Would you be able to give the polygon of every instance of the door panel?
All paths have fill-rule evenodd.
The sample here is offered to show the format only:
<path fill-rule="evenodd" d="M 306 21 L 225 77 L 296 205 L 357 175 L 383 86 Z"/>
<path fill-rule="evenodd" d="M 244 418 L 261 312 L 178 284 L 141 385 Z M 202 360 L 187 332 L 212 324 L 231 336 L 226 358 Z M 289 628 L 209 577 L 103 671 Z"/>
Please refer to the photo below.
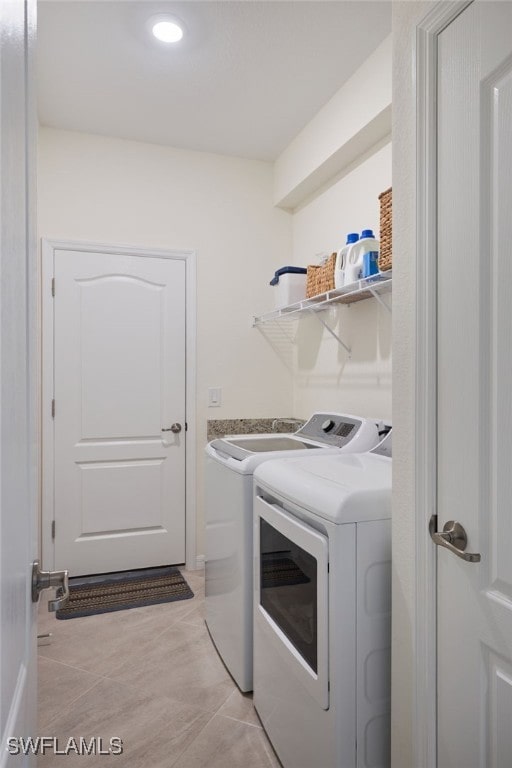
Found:
<path fill-rule="evenodd" d="M 80 481 L 82 490 L 82 536 L 97 535 L 101 532 L 118 532 L 139 529 L 163 528 L 165 513 L 162 496 L 164 460 L 157 460 L 91 463 L 78 465 L 81 475 Z"/>
<path fill-rule="evenodd" d="M 185 264 L 183 260 L 86 251 L 57 249 L 55 253 L 55 504 L 55 567 L 68 567 L 72 576 L 185 562 Z M 183 431 L 170 439 L 161 432 L 175 422 L 182 423 Z"/>
<path fill-rule="evenodd" d="M 81 440 L 124 438 L 158 435 L 161 429 L 163 385 L 161 363 L 161 351 L 165 342 L 164 303 L 164 285 L 157 285 L 135 278 L 118 275 L 113 275 L 90 280 L 76 281 L 80 316 L 79 342 L 82 348 L 81 359 L 82 379 Z"/>
<path fill-rule="evenodd" d="M 512 559 L 509 554 L 512 540 L 512 517 L 510 513 L 510 501 L 512 497 L 512 474 L 510 470 L 510 457 L 512 426 L 512 400 L 510 394 L 512 379 L 512 357 L 510 353 L 512 333 L 512 314 L 510 310 L 510 289 L 512 277 L 511 245 L 512 241 L 512 135 L 512 52 L 487 80 L 484 87 L 484 130 L 490 147 L 489 166 L 489 190 L 491 197 L 489 216 L 491 291 L 489 299 L 492 308 L 488 332 L 491 390 L 489 394 L 489 408 L 492 412 L 492 431 L 488 467 L 489 476 L 495 480 L 489 484 L 488 507 L 490 514 L 485 521 L 490 542 L 489 563 L 489 587 L 500 597 L 512 601 Z"/>
<path fill-rule="evenodd" d="M 468 534 L 467 552 L 481 552 L 481 563 L 466 563 L 445 549 L 438 550 L 438 751 L 440 768 L 505 768 L 510 765 L 512 709 L 512 569 L 510 557 L 511 519 L 512 385 L 512 308 L 510 299 L 512 223 L 511 211 L 512 195 L 512 3 L 474 2 L 440 35 L 438 70 L 438 450 L 438 531 L 449 520 L 459 520 Z"/>

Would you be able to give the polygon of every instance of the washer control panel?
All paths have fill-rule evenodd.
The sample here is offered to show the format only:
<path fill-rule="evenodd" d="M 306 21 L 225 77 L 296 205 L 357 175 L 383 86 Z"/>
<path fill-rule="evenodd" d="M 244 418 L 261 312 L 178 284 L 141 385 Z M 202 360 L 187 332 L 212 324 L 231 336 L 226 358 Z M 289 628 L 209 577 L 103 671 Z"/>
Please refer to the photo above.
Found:
<path fill-rule="evenodd" d="M 315 413 L 295 434 L 301 437 L 310 439 L 334 447 L 342 448 L 349 445 L 355 440 L 363 444 L 367 444 L 366 448 L 358 446 L 357 450 L 368 450 L 374 447 L 378 442 L 378 433 L 376 425 L 373 421 L 343 414 L 329 413 Z"/>

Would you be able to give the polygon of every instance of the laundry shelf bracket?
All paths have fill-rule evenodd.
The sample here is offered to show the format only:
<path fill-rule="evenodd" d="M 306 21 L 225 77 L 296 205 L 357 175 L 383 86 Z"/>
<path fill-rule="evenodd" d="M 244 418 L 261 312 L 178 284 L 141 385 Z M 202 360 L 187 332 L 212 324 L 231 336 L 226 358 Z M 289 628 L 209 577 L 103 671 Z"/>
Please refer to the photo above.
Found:
<path fill-rule="evenodd" d="M 392 312 L 392 308 L 382 297 L 380 293 L 376 290 L 374 286 L 368 285 L 368 289 L 372 295 L 385 310 L 390 313 Z"/>
<path fill-rule="evenodd" d="M 351 348 L 345 344 L 335 331 L 324 321 L 318 311 L 311 309 L 310 314 L 314 315 L 322 325 L 337 341 L 345 350 L 347 353 L 349 358 L 351 358 Z"/>

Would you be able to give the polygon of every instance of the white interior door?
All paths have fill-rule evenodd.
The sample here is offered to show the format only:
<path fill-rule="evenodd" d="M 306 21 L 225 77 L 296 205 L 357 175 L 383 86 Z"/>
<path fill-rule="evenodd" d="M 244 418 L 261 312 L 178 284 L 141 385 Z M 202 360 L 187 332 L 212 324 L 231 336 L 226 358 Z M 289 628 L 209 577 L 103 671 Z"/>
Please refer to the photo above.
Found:
<path fill-rule="evenodd" d="M 468 535 L 467 551 L 481 553 L 481 562 L 466 562 L 444 548 L 438 550 L 438 768 L 511 768 L 512 759 L 512 287 L 512 2 L 474 2 L 440 34 L 438 54 L 438 176 L 438 531 L 450 520 L 460 521 Z"/>
<path fill-rule="evenodd" d="M 183 259 L 160 258 L 94 250 L 54 249 L 55 290 L 54 303 L 54 383 L 55 405 L 54 428 L 54 460 L 55 568 L 68 568 L 71 575 L 99 573 L 185 562 L 185 263 Z M 167 431 L 176 423 L 181 432 Z"/>
<path fill-rule="evenodd" d="M 35 212 L 33 176 L 35 165 L 36 126 L 31 98 L 35 11 L 35 2 L 12 1 L 0 3 L 0 307 L 0 424 L 1 434 L 0 469 L 0 767 L 29 765 L 31 756 L 15 755 L 20 743 L 10 743 L 8 738 L 36 736 L 35 698 L 36 686 L 35 660 L 36 652 L 35 606 L 31 600 L 32 561 L 37 557 L 36 499 L 37 487 L 36 357 L 35 330 L 36 304 Z"/>

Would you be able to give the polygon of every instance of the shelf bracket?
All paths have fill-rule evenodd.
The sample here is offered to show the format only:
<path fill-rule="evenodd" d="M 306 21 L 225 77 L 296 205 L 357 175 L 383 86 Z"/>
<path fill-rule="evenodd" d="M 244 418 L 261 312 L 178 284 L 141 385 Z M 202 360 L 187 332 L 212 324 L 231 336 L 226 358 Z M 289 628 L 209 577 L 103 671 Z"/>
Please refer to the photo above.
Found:
<path fill-rule="evenodd" d="M 330 326 L 323 320 L 318 312 L 312 309 L 308 312 L 313 315 L 314 315 L 323 326 L 337 341 L 345 350 L 347 353 L 349 358 L 351 358 L 351 349 L 347 346 Z"/>
<path fill-rule="evenodd" d="M 372 295 L 379 303 L 382 307 L 390 313 L 392 312 L 392 310 L 390 306 L 385 302 L 379 293 L 374 289 L 376 288 L 368 284 L 368 289 Z"/>
<path fill-rule="evenodd" d="M 294 333 L 293 335 L 289 333 L 289 324 L 287 328 L 286 323 L 281 322 L 283 318 L 280 318 L 275 321 L 277 325 L 280 329 L 282 334 L 294 345 L 296 340 Z"/>
<path fill-rule="evenodd" d="M 271 323 L 259 323 L 255 326 L 265 338 L 279 358 L 290 371 L 293 371 L 293 361 L 294 357 L 293 348 L 296 340 L 289 330 L 286 323 L 281 323 L 277 318 Z"/>

